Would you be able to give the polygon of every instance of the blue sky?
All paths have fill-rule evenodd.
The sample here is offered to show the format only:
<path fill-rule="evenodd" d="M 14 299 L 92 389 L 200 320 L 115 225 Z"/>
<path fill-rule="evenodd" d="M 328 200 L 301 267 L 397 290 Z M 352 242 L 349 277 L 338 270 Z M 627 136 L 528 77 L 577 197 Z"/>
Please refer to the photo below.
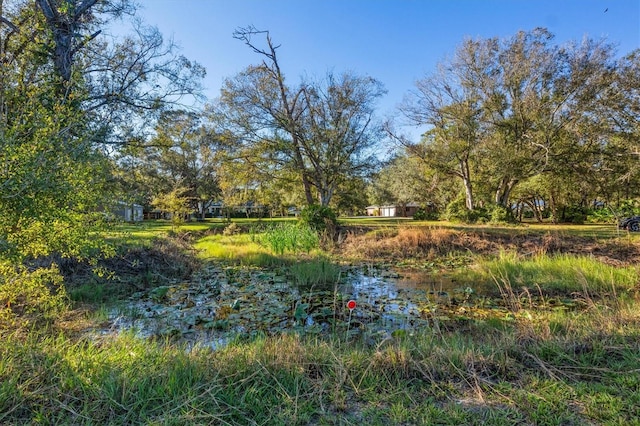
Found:
<path fill-rule="evenodd" d="M 590 37 L 598 39 L 603 37 L 618 46 L 619 56 L 640 48 L 640 0 L 318 0 L 139 0 L 141 6 L 140 15 L 147 24 L 157 26 L 166 37 L 172 37 L 180 45 L 185 56 L 202 64 L 207 68 L 206 95 L 212 99 L 217 98 L 222 81 L 261 59 L 240 41 L 233 39 L 232 34 L 236 28 L 249 25 L 270 31 L 274 42 L 281 45 L 278 53 L 283 70 L 290 82 L 298 82 L 302 76 L 321 77 L 329 70 L 339 72 L 347 70 L 379 79 L 389 92 L 379 105 L 379 114 L 383 116 L 391 113 L 417 80 L 434 71 L 437 63 L 454 52 L 457 46 L 467 37 L 508 37 L 520 30 L 530 30 L 536 27 L 546 27 L 555 35 L 558 43 Z"/>

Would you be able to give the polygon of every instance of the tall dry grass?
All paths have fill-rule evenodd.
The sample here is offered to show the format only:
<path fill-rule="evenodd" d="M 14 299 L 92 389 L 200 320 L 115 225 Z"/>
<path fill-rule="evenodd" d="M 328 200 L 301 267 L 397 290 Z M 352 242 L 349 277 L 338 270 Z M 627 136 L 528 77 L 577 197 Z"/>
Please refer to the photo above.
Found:
<path fill-rule="evenodd" d="M 452 229 L 440 228 L 410 227 L 400 227 L 393 230 L 371 232 L 363 235 L 349 235 L 341 248 L 341 253 L 348 257 L 355 258 L 384 259 L 400 259 L 410 257 L 416 257 L 429 259 L 455 252 L 466 251 L 469 244 L 478 244 L 471 240 L 461 232 Z"/>

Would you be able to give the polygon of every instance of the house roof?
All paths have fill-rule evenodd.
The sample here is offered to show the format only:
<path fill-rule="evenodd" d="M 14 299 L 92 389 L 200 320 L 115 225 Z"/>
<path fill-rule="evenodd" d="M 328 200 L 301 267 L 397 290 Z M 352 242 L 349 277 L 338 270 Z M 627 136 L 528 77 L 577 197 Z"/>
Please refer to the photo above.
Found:
<path fill-rule="evenodd" d="M 400 204 L 390 204 L 388 205 L 372 205 L 365 208 L 366 209 L 387 208 L 396 208 L 401 207 L 404 205 Z M 405 207 L 417 207 L 421 206 L 419 204 L 414 202 L 411 202 L 403 206 Z"/>

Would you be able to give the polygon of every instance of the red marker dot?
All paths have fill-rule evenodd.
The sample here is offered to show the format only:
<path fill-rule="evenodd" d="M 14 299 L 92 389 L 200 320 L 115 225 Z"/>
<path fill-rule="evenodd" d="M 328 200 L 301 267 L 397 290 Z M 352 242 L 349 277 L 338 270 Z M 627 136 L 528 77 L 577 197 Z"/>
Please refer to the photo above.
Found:
<path fill-rule="evenodd" d="M 347 307 L 350 311 L 351 310 L 355 309 L 356 305 L 356 301 L 354 300 L 349 300 L 347 303 Z"/>

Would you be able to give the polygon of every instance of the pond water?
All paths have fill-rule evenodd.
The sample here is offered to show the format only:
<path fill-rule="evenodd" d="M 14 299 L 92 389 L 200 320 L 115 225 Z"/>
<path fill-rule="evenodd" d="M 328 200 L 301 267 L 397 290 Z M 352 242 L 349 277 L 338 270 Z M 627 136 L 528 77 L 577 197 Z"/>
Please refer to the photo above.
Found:
<path fill-rule="evenodd" d="M 400 329 L 408 330 L 430 326 L 435 317 L 443 318 L 444 310 L 453 311 L 470 306 L 472 298 L 477 296 L 476 289 L 461 285 L 445 275 L 437 275 L 428 273 L 359 267 L 344 268 L 340 281 L 331 288 L 302 290 L 293 286 L 283 275 L 258 269 L 210 265 L 189 282 L 166 285 L 134 296 L 111 312 L 109 326 L 100 331 L 104 334 L 132 330 L 141 337 L 171 338 L 191 346 L 198 345 L 216 348 L 224 345 L 237 334 L 265 333 L 270 334 L 287 331 L 297 331 L 308 333 L 343 332 L 353 334 L 362 332 L 388 334 Z M 351 312 L 346 306 L 347 300 L 356 300 L 357 306 Z"/>

